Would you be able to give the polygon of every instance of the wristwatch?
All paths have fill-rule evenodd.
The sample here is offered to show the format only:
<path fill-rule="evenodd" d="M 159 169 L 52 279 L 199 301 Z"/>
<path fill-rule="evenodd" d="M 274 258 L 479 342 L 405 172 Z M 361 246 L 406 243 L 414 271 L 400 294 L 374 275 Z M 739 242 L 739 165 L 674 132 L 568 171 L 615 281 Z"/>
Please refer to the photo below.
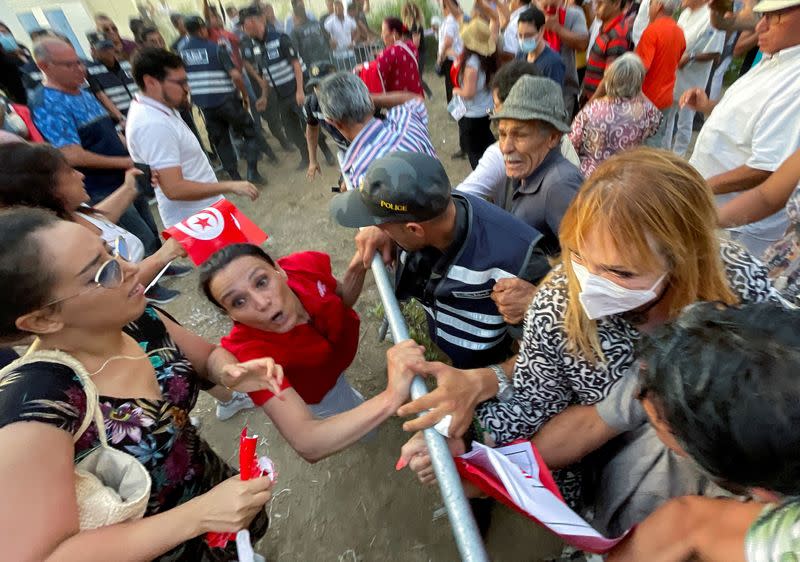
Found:
<path fill-rule="evenodd" d="M 493 364 L 488 367 L 494 372 L 498 382 L 498 390 L 496 394 L 496 398 L 501 401 L 504 402 L 510 401 L 513 396 L 513 386 L 507 377 L 501 365 L 497 364 Z"/>

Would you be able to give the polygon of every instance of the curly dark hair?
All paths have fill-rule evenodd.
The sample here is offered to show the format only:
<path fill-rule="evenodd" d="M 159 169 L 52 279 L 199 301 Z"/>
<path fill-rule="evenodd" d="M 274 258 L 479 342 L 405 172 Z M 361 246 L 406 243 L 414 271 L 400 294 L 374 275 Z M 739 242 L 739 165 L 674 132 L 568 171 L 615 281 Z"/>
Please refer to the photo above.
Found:
<path fill-rule="evenodd" d="M 58 149 L 46 144 L 11 143 L 0 146 L 0 207 L 24 206 L 44 208 L 54 212 L 60 219 L 71 220 L 71 210 L 66 208 L 65 203 L 57 193 L 58 173 L 70 167 L 67 160 Z"/>

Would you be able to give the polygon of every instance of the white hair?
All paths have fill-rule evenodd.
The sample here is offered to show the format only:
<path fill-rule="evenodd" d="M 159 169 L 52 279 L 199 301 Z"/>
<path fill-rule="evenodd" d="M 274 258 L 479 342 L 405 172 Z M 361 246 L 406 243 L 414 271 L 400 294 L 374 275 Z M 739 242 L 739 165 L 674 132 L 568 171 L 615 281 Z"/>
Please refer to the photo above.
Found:
<path fill-rule="evenodd" d="M 339 72 L 322 80 L 319 85 L 318 98 L 321 111 L 325 118 L 349 124 L 361 123 L 374 113 L 374 107 L 368 89 L 362 80 L 353 73 Z"/>
<path fill-rule="evenodd" d="M 661 6 L 664 13 L 668 15 L 672 15 L 680 8 L 681 4 L 681 0 L 657 0 Z"/>
<path fill-rule="evenodd" d="M 603 80 L 608 97 L 625 98 L 632 98 L 641 93 L 642 85 L 646 72 L 644 65 L 639 56 L 632 52 L 628 52 L 615 59 L 606 70 Z"/>

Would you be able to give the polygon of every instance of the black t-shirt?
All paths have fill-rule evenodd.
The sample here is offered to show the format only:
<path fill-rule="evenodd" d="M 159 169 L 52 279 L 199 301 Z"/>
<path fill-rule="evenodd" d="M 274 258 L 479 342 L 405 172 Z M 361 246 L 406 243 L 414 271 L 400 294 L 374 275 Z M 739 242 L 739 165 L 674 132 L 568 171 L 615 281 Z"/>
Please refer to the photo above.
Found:
<path fill-rule="evenodd" d="M 307 94 L 303 110 L 304 116 L 307 124 L 311 126 L 320 126 L 339 148 L 346 151 L 350 143 L 336 128 L 324 120 L 316 93 L 311 93 Z"/>
<path fill-rule="evenodd" d="M 319 22 L 309 20 L 301 25 L 295 25 L 291 37 L 301 57 L 306 64 L 311 64 L 317 62 L 330 61 L 331 55 L 329 44 L 326 36 Z"/>

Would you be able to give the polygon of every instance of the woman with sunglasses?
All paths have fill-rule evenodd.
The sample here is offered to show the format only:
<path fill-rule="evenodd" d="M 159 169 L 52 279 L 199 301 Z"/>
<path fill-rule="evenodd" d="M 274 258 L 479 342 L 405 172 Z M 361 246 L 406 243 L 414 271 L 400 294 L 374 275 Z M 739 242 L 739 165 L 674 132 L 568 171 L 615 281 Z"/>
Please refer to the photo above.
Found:
<path fill-rule="evenodd" d="M 574 404 L 591 405 L 601 402 L 634 365 L 635 347 L 642 335 L 675 318 L 686 305 L 699 301 L 719 301 L 727 304 L 760 302 L 777 298 L 764 267 L 741 247 L 719 237 L 716 227 L 716 211 L 712 196 L 702 177 L 682 159 L 670 152 L 642 147 L 616 154 L 601 164 L 584 184 L 564 216 L 558 236 L 565 260 L 542 282 L 526 314 L 523 338 L 518 356 L 500 367 L 461 371 L 433 362 L 414 366 L 421 372 L 436 375 L 439 387 L 430 394 L 399 409 L 400 416 L 431 409 L 430 413 L 405 424 L 406 430 L 417 430 L 434 424 L 446 414 L 452 415 L 451 436 L 461 437 L 470 424 L 474 410 L 480 429 L 477 436 L 497 445 L 537 436 L 544 426 Z M 638 497 L 609 514 L 612 504 L 595 505 L 595 522 L 610 528 L 630 526 L 630 519 L 649 513 L 668 492 L 665 477 L 647 497 Z M 598 490 L 582 486 L 582 473 L 598 474 L 603 465 L 573 465 L 555 474 L 563 496 L 577 506 L 584 491 L 607 493 L 608 479 Z M 405 448 L 403 457 L 416 471 L 428 470 L 417 441 Z M 564 449 L 584 438 L 579 432 L 567 436 Z M 639 482 L 626 476 L 619 479 L 632 487 Z M 635 493 L 628 487 L 620 493 Z"/>
<path fill-rule="evenodd" d="M 60 218 L 78 223 L 105 240 L 109 245 L 120 244 L 115 240 L 122 239 L 120 254 L 124 259 L 138 263 L 140 278 L 146 287 L 172 260 L 186 255 L 182 248 L 173 240 L 166 241 L 157 252 L 145 258 L 145 248 L 140 239 L 115 223 L 137 196 L 136 178 L 141 172 L 135 169 L 127 170 L 124 184 L 105 199 L 90 208 L 87 203 L 91 200 L 84 187 L 83 174 L 70 166 L 59 150 L 48 145 L 40 144 L 29 144 L 20 142 L 0 146 L 0 169 L 4 170 L 0 178 L 0 208 L 20 205 L 45 208 L 54 212 Z M 164 304 L 177 296 L 177 292 L 155 285 L 147 295 L 148 299 L 158 304 Z M 189 273 L 187 268 L 179 268 L 179 274 Z"/>
<path fill-rule="evenodd" d="M 153 559 L 165 554 L 169 560 L 229 560 L 232 551 L 211 551 L 201 536 L 208 531 L 236 531 L 249 526 L 253 539 L 263 536 L 268 522 L 263 507 L 271 495 L 269 477 L 244 482 L 199 436 L 189 417 L 201 387 L 221 382 L 226 368 L 252 367 L 265 376 L 273 366 L 266 361 L 236 366 L 231 357 L 147 305 L 137 266 L 111 255 L 101 239 L 77 223 L 61 220 L 46 210 L 19 207 L 0 211 L 0 341 L 16 340 L 25 335 L 34 335 L 36 350 L 62 350 L 84 365 L 96 386 L 109 445 L 139 459 L 153 480 L 145 518 L 79 533 L 73 464 L 100 444 L 94 423 L 72 444 L 86 411 L 86 394 L 74 371 L 65 365 L 41 360 L 13 368 L 0 383 L 0 526 L 3 530 L 3 557 L 10 560 L 80 559 L 85 560 Z"/>
<path fill-rule="evenodd" d="M 60 350 L 82 363 L 96 385 L 109 445 L 136 457 L 152 476 L 151 496 L 143 519 L 80 533 L 72 465 L 100 442 L 94 424 L 72 444 L 86 411 L 86 397 L 77 376 L 67 366 L 39 361 L 10 368 L 0 383 L 0 522 L 4 560 L 233 560 L 236 552 L 209 549 L 201 536 L 208 531 L 235 532 L 248 526 L 255 541 L 266 531 L 267 519 L 262 508 L 271 495 L 268 478 L 242 482 L 199 436 L 189 417 L 200 388 L 222 383 L 247 393 L 267 389 L 280 394 L 281 369 L 269 358 L 238 363 L 228 352 L 209 343 L 147 305 L 136 265 L 112 256 L 101 239 L 79 225 L 59 219 L 45 210 L 19 207 L 0 212 L 0 344 L 33 334 L 36 351 Z M 314 461 L 352 444 L 393 414 L 408 395 L 414 373 L 407 366 L 423 357 L 421 348 L 409 339 L 387 352 L 388 389 L 355 410 L 326 420 L 315 420 L 305 408 L 293 407 L 290 389 L 282 416 L 273 419 L 281 431 L 292 430 L 292 446 Z"/>

